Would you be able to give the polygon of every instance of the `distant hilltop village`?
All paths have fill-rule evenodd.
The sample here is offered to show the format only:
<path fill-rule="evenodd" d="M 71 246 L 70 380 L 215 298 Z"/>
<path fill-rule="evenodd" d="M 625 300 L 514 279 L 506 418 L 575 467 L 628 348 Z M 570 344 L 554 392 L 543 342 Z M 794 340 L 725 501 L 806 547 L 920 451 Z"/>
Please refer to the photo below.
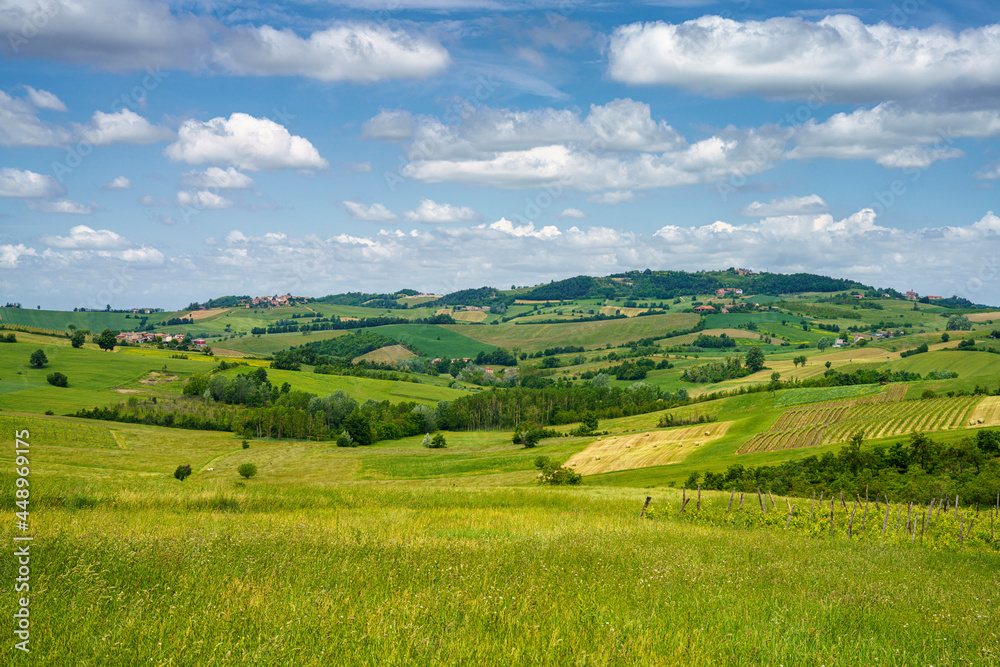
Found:
<path fill-rule="evenodd" d="M 312 297 L 296 296 L 288 294 L 280 296 L 263 296 L 240 300 L 240 305 L 246 308 L 273 308 L 288 307 L 303 304 L 312 300 Z"/>

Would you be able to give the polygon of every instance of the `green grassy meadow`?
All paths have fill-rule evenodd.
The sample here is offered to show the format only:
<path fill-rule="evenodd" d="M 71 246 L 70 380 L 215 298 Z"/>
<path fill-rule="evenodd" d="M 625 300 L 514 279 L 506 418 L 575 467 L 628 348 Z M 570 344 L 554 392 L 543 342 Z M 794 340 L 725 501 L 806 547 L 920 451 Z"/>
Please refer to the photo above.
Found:
<path fill-rule="evenodd" d="M 445 325 L 446 328 L 495 346 L 532 352 L 551 347 L 570 344 L 588 347 L 601 347 L 612 341 L 628 341 L 646 338 L 664 338 L 672 331 L 693 326 L 697 323 L 697 315 L 678 313 L 602 321 L 558 324 L 519 324 L 504 326 L 480 326 L 461 328 L 461 325 Z"/>

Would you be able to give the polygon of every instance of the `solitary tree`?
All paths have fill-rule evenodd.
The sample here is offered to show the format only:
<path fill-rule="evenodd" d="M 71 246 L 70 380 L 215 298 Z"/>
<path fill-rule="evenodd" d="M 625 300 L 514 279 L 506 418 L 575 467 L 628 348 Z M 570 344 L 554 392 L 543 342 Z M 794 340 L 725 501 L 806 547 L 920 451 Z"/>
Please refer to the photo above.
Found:
<path fill-rule="evenodd" d="M 435 434 L 431 441 L 431 448 L 443 448 L 447 447 L 445 438 L 443 434 L 439 433 Z"/>
<path fill-rule="evenodd" d="M 68 387 L 68 379 L 66 375 L 62 373 L 57 371 L 50 374 L 46 378 L 48 383 L 54 386 L 61 387 Z"/>
<path fill-rule="evenodd" d="M 48 361 L 46 356 L 43 350 L 39 349 L 31 353 L 29 360 L 30 365 L 35 368 L 40 368 L 46 365 Z"/>
<path fill-rule="evenodd" d="M 759 347 L 752 347 L 747 352 L 745 356 L 745 365 L 752 373 L 757 372 L 763 369 L 765 365 L 765 360 L 763 352 L 761 351 Z"/>
<path fill-rule="evenodd" d="M 73 348 L 81 348 L 85 342 L 86 338 L 86 334 L 85 330 L 78 329 L 73 332 L 70 338 L 71 344 Z"/>
<path fill-rule="evenodd" d="M 255 465 L 251 463 L 243 463 L 238 468 L 238 473 L 245 478 L 250 479 L 257 473 L 257 469 Z"/>
<path fill-rule="evenodd" d="M 117 342 L 116 333 L 106 328 L 98 335 L 94 337 L 94 342 L 103 350 L 113 350 Z"/>
<path fill-rule="evenodd" d="M 191 475 L 192 471 L 190 465 L 184 464 L 186 465 L 179 465 L 174 473 L 175 478 L 180 481 L 184 481 L 187 477 Z"/>

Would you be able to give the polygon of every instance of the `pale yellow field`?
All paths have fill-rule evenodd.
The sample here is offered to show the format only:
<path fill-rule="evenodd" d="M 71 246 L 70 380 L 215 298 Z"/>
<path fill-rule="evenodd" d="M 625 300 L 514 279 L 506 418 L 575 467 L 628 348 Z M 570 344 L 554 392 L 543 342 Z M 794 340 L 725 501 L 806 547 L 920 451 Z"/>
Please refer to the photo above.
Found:
<path fill-rule="evenodd" d="M 646 312 L 647 308 L 630 308 L 614 306 L 604 306 L 600 309 L 600 313 L 608 316 L 612 316 L 618 313 L 625 315 L 627 317 L 635 317 L 642 313 Z"/>
<path fill-rule="evenodd" d="M 233 309 L 231 308 L 217 308 L 215 309 L 197 310 L 188 312 L 187 314 L 182 314 L 178 317 L 191 319 L 195 321 L 208 318 L 213 316 L 222 314 Z"/>
<path fill-rule="evenodd" d="M 451 313 L 452 317 L 457 321 L 470 322 L 476 323 L 484 321 L 487 317 L 487 313 L 483 311 L 460 311 Z"/>
<path fill-rule="evenodd" d="M 1000 396 L 987 396 L 977 405 L 971 414 L 969 420 L 969 425 L 992 426 L 1000 424 Z"/>
<path fill-rule="evenodd" d="M 581 474 L 587 475 L 667 464 L 679 463 L 696 447 L 723 436 L 733 422 L 716 422 L 684 427 L 618 436 L 606 436 L 591 443 L 587 448 L 571 457 L 564 465 Z"/>
<path fill-rule="evenodd" d="M 357 362 L 362 360 L 375 363 L 393 363 L 397 361 L 412 358 L 418 356 L 400 344 L 377 349 L 355 358 L 352 362 Z"/>
<path fill-rule="evenodd" d="M 1000 311 L 989 311 L 991 312 L 976 313 L 965 315 L 971 322 L 986 322 L 992 320 L 996 320 L 1000 319 Z"/>

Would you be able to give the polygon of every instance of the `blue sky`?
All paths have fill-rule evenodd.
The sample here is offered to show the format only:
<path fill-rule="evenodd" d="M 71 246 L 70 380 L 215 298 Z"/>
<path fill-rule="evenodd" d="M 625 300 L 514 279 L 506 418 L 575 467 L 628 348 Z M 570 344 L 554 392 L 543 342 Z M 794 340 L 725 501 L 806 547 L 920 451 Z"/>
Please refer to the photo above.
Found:
<path fill-rule="evenodd" d="M 479 0 L 306 1 L 295 3 L 129 0 L 2 0 L 0 12 L 0 299 L 46 308 L 159 306 L 172 309 L 223 294 L 326 294 L 352 290 L 391 291 L 405 287 L 440 292 L 485 285 L 527 285 L 579 274 L 599 275 L 631 269 L 713 269 L 738 266 L 775 271 L 811 271 L 885 286 L 994 302 L 999 226 L 994 184 L 1000 177 L 1000 9 L 984 2 L 812 3 L 688 0 L 649 3 Z"/>

